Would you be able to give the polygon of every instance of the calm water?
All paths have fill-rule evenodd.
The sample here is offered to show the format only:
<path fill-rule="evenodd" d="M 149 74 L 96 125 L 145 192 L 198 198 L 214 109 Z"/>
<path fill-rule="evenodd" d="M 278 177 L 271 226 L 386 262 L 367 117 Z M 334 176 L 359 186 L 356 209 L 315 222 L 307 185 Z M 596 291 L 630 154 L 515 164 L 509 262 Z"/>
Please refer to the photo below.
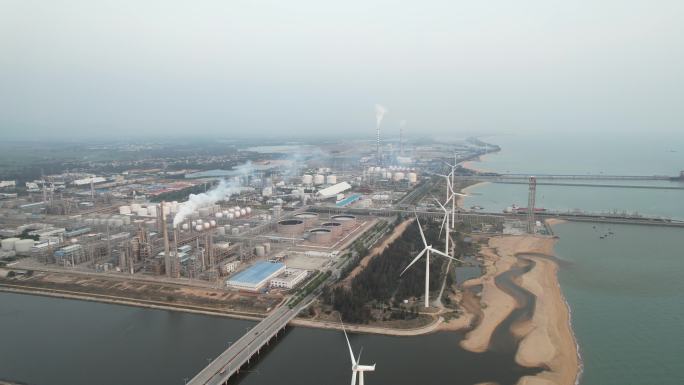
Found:
<path fill-rule="evenodd" d="M 560 237 L 556 250 L 559 258 L 563 260 L 559 275 L 563 292 L 571 306 L 574 329 L 580 345 L 585 368 L 582 385 L 616 385 L 637 384 L 684 385 L 684 241 L 684 231 L 678 229 L 623 225 L 595 225 L 580 223 L 564 223 L 553 229 Z M 610 231 L 616 233 L 606 239 L 599 239 L 599 235 Z"/>
<path fill-rule="evenodd" d="M 684 169 L 684 135 L 667 139 L 656 137 L 593 136 L 589 138 L 569 135 L 557 134 L 552 136 L 505 136 L 488 138 L 491 142 L 501 145 L 502 151 L 487 156 L 475 165 L 479 168 L 500 172 L 525 173 L 532 175 L 545 173 L 570 174 L 666 175 L 674 176 Z M 539 185 L 537 189 L 537 207 L 563 211 L 572 211 L 578 209 L 591 212 L 610 212 L 615 211 L 673 218 L 684 219 L 684 190 L 671 190 L 554 186 Z M 526 185 L 501 184 L 486 183 L 468 190 L 477 195 L 465 199 L 464 206 L 468 208 L 475 205 L 482 206 L 488 211 L 500 211 L 513 204 L 526 208 L 528 189 Z M 626 181 L 618 183 L 631 185 L 642 184 L 684 187 L 684 183 L 678 182 L 652 181 L 647 182 Z"/>
<path fill-rule="evenodd" d="M 0 293 L 0 328 L 3 332 L 0 347 L 0 378 L 25 382 L 33 385 L 184 384 L 184 378 L 191 377 L 205 365 L 207 358 L 216 356 L 228 342 L 237 338 L 253 323 L 223 318 L 81 301 L 4 293 Z M 377 363 L 377 372 L 367 375 L 369 384 L 471 384 L 494 381 L 504 384 L 515 384 L 521 375 L 534 373 L 529 369 L 523 369 L 514 364 L 510 348 L 502 352 L 472 353 L 459 348 L 460 335 L 453 333 L 439 333 L 420 337 L 394 337 L 363 335 L 350 335 L 356 353 L 363 346 L 362 362 Z M 247 373 L 234 382 L 242 385 L 282 383 L 303 385 L 347 384 L 350 379 L 350 361 L 343 334 L 337 331 L 295 328 L 288 331 Z"/>
<path fill-rule="evenodd" d="M 666 384 L 684 384 L 684 279 L 684 229 L 622 225 L 596 225 L 580 223 L 567 223 L 554 227 L 560 238 L 556 251 L 562 260 L 559 274 L 561 287 L 571 307 L 573 326 L 580 345 L 585 368 L 581 383 L 585 385 Z M 552 139 L 548 137 L 510 137 L 488 138 L 503 147 L 501 153 L 489 156 L 477 166 L 485 169 L 503 172 L 530 173 L 599 173 L 643 175 L 674 175 L 684 168 L 684 136 L 672 138 L 624 137 L 593 137 L 589 140 L 562 136 Z M 684 219 L 684 190 L 663 190 L 538 186 L 538 206 L 562 210 L 582 209 L 599 212 L 617 210 Z M 465 206 L 480 205 L 489 210 L 500 210 L 514 203 L 523 206 L 527 206 L 527 187 L 519 185 L 485 184 L 471 190 L 481 195 L 466 199 Z M 610 231 L 616 233 L 602 240 L 598 237 Z"/>

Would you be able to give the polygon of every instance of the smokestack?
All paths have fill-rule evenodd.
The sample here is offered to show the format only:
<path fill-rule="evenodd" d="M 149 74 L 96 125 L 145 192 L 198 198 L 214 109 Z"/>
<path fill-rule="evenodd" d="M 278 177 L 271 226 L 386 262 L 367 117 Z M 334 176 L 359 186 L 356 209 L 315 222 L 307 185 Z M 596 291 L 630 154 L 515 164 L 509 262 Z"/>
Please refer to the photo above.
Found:
<path fill-rule="evenodd" d="M 165 217 L 164 212 L 164 207 L 165 203 L 166 202 L 162 201 L 159 206 L 160 210 L 162 227 L 164 243 L 165 268 L 167 277 L 171 277 L 171 269 L 170 250 L 169 243 L 168 228 Z"/>
<path fill-rule="evenodd" d="M 381 162 L 380 137 L 380 126 L 383 119 L 384 115 L 387 111 L 386 108 L 379 104 L 375 104 L 376 114 L 376 155 L 378 164 L 382 163 Z"/>

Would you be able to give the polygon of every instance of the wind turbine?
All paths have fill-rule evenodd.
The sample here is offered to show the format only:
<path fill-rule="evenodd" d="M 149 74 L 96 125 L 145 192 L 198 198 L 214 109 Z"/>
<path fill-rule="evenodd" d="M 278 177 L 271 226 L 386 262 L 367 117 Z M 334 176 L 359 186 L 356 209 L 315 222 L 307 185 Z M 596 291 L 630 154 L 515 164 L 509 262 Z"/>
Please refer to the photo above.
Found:
<path fill-rule="evenodd" d="M 348 338 L 344 324 L 342 324 L 349 351 L 352 364 L 352 374 L 351 385 L 356 385 L 357 374 L 358 372 L 359 381 L 359 385 L 364 385 L 364 372 L 370 372 L 375 371 L 375 364 L 371 365 L 360 365 L 360 361 L 361 355 L 363 349 L 361 349 L 359 353 L 358 358 L 355 359 L 351 345 Z"/>
<path fill-rule="evenodd" d="M 452 257 L 445 253 L 439 250 L 433 248 L 432 245 L 428 245 L 418 217 L 416 213 L 416 219 L 424 246 L 424 248 L 410 263 L 400 274 L 400 276 L 404 274 L 408 269 L 424 255 L 426 256 L 426 261 L 425 292 L 425 308 L 429 308 L 429 266 L 430 252 L 433 252 L 442 256 L 458 261 L 460 260 Z"/>
<path fill-rule="evenodd" d="M 465 197 L 469 197 L 471 195 L 461 193 L 459 192 L 455 192 L 452 185 L 452 179 L 449 177 L 453 178 L 453 172 L 447 175 L 436 174 L 443 177 L 446 179 L 446 194 L 445 205 L 448 205 L 449 201 L 452 203 L 451 218 L 452 227 L 455 223 L 456 201 L 455 196 Z"/>

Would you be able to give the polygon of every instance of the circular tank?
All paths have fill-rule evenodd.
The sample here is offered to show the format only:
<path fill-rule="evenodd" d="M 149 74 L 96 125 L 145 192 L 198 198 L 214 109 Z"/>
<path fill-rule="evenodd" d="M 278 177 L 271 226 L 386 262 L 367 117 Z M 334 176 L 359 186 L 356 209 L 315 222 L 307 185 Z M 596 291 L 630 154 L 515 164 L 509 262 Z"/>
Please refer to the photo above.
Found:
<path fill-rule="evenodd" d="M 264 257 L 266 253 L 265 251 L 265 247 L 263 246 L 256 246 L 255 248 L 255 252 L 257 257 Z"/>
<path fill-rule="evenodd" d="M 329 184 L 336 184 L 337 182 L 337 180 L 336 175 L 328 175 L 326 178 L 326 183 Z"/>
<path fill-rule="evenodd" d="M 313 180 L 313 179 L 312 175 L 308 174 L 304 174 L 302 177 L 302 183 L 306 185 L 308 185 L 312 184 Z"/>
<path fill-rule="evenodd" d="M 240 212 L 241 216 L 245 216 L 247 213 L 246 209 L 241 209 Z"/>
<path fill-rule="evenodd" d="M 316 174 L 313 180 L 315 185 L 320 185 L 324 183 L 325 182 L 325 178 L 324 176 L 320 174 Z"/>
<path fill-rule="evenodd" d="M 205 229 L 209 229 L 211 226 L 212 225 L 208 222 L 207 222 L 203 223 L 204 230 Z"/>
<path fill-rule="evenodd" d="M 405 174 L 402 172 L 395 172 L 393 175 L 394 182 L 395 181 L 400 181 L 404 179 L 405 178 Z"/>
<path fill-rule="evenodd" d="M 247 214 L 251 214 L 252 210 L 251 207 L 246 207 L 246 209 L 245 209 Z"/>
<path fill-rule="evenodd" d="M 209 222 L 211 227 L 215 227 L 216 225 L 216 221 L 214 220 L 210 220 L 210 222 Z"/>
<path fill-rule="evenodd" d="M 197 226 L 196 224 L 195 230 L 198 231 L 202 231 L 203 227 L 202 225 L 198 224 Z"/>
<path fill-rule="evenodd" d="M 343 228 L 342 223 L 338 222 L 326 222 L 321 225 L 322 228 L 326 228 L 331 230 L 334 237 L 338 235 L 342 232 Z"/>
<path fill-rule="evenodd" d="M 313 242 L 322 244 L 329 243 L 332 239 L 332 230 L 325 228 L 316 228 L 309 231 L 310 235 L 309 240 Z"/>
<path fill-rule="evenodd" d="M 278 233 L 291 236 L 303 233 L 305 228 L 304 220 L 296 219 L 290 219 L 286 220 L 278 221 Z"/>
<path fill-rule="evenodd" d="M 35 243 L 35 241 L 31 239 L 20 239 L 22 240 L 17 240 L 14 245 L 15 249 L 17 253 L 23 253 L 25 254 L 30 252 Z"/>
<path fill-rule="evenodd" d="M 342 214 L 340 215 L 335 215 L 331 217 L 331 221 L 338 222 L 342 224 L 343 228 L 348 229 L 354 226 L 356 222 L 356 217 L 352 215 Z"/>
<path fill-rule="evenodd" d="M 189 225 L 187 223 L 183 223 L 185 224 L 182 224 L 182 228 L 183 230 L 187 230 L 189 229 Z"/>
<path fill-rule="evenodd" d="M 223 213 L 221 212 L 217 212 L 215 215 L 216 218 L 219 219 L 223 218 Z"/>
<path fill-rule="evenodd" d="M 309 227 L 314 225 L 317 221 L 319 216 L 317 213 L 309 212 L 304 212 L 302 213 L 296 214 L 295 213 L 294 218 L 300 220 L 304 222 L 304 226 Z"/>
<path fill-rule="evenodd" d="M 15 243 L 21 239 L 18 238 L 7 238 L 0 241 L 1 245 L 1 249 L 4 251 L 9 251 L 14 250 L 15 244 Z"/>
<path fill-rule="evenodd" d="M 408 181 L 411 183 L 416 183 L 417 181 L 417 174 L 413 172 L 409 172 L 407 178 L 408 176 Z"/>

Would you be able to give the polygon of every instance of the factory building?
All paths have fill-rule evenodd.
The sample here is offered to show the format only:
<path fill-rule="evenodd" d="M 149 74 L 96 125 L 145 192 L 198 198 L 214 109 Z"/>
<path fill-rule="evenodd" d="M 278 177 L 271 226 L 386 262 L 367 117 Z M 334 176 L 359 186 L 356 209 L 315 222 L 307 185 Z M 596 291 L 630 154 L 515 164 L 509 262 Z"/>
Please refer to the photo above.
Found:
<path fill-rule="evenodd" d="M 299 269 L 294 269 L 288 268 L 279 275 L 270 281 L 270 287 L 275 288 L 280 288 L 291 289 L 297 286 L 301 282 L 307 278 L 308 272 L 307 270 Z"/>
<path fill-rule="evenodd" d="M 278 262 L 274 262 L 260 261 L 226 280 L 226 285 L 231 288 L 254 292 L 258 291 L 266 285 L 270 280 L 286 270 L 285 264 Z"/>
<path fill-rule="evenodd" d="M 70 245 L 59 249 L 55 251 L 54 256 L 56 264 L 61 264 L 65 266 L 69 265 L 73 266 L 85 260 L 85 255 L 83 247 L 79 243 L 74 245 Z"/>

